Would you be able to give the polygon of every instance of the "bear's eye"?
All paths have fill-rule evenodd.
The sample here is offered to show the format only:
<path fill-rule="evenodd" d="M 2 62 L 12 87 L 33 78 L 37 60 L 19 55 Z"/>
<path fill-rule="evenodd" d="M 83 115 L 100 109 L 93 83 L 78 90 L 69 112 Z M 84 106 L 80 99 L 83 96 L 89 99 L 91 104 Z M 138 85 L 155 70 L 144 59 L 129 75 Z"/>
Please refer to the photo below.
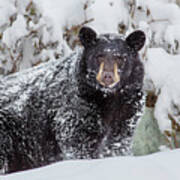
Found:
<path fill-rule="evenodd" d="M 123 67 L 124 63 L 124 61 L 122 59 L 118 61 L 119 66 L 122 67 Z"/>
<path fill-rule="evenodd" d="M 114 59 L 116 63 L 117 63 L 119 68 L 122 68 L 124 65 L 124 59 L 122 57 L 118 56 L 119 57 L 115 57 Z"/>

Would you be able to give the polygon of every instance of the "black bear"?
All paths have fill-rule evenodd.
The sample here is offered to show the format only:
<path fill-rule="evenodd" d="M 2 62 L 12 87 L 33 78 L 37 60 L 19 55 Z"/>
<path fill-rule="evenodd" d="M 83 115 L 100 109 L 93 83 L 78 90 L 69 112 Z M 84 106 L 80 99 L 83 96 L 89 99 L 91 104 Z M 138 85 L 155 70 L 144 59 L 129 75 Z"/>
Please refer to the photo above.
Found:
<path fill-rule="evenodd" d="M 144 70 L 143 66 L 139 58 L 138 51 L 143 47 L 145 40 L 145 36 L 143 32 L 139 30 L 132 33 L 126 38 L 113 34 L 109 34 L 97 35 L 95 31 L 88 27 L 83 27 L 79 33 L 79 37 L 84 48 L 83 52 L 79 51 L 72 54 L 68 57 L 57 61 L 52 61 L 29 70 L 2 78 L 0 80 L 0 167 L 4 169 L 6 173 L 38 167 L 62 160 L 71 159 L 98 158 L 121 155 L 126 155 L 131 153 L 131 142 L 134 130 L 142 108 L 142 89 Z"/>

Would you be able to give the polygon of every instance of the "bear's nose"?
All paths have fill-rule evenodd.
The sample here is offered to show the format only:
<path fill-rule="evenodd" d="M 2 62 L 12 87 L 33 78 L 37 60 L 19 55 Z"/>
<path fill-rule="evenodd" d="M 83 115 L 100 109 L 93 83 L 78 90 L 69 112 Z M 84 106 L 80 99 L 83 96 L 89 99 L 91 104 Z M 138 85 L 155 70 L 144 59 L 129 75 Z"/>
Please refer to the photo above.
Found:
<path fill-rule="evenodd" d="M 113 76 L 114 78 L 114 74 L 111 72 L 103 72 L 102 78 L 102 82 L 106 85 L 104 86 L 108 86 L 112 84 L 113 84 L 114 80 Z"/>

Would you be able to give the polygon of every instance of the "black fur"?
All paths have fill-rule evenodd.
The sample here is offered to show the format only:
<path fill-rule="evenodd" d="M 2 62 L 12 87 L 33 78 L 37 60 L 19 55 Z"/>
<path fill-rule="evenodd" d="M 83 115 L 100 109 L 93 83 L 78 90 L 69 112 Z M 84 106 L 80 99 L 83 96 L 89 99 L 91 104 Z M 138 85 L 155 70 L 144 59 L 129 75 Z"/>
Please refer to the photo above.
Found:
<path fill-rule="evenodd" d="M 142 87 L 144 71 L 143 66 L 139 59 L 138 52 L 127 44 L 126 40 L 119 36 L 109 34 L 97 36 L 95 32 L 89 28 L 85 27 L 80 32 L 80 38 L 85 48 L 83 52 L 76 53 L 58 61 L 53 61 L 48 63 L 21 73 L 5 77 L 0 80 L 0 165 L 7 167 L 5 172 L 11 172 L 43 166 L 61 160 L 70 159 L 99 158 L 118 155 L 125 155 L 131 153 L 131 140 L 137 120 L 139 116 L 136 112 L 141 112 L 142 108 L 141 100 L 142 98 Z M 121 78 L 120 82 L 116 86 L 111 89 L 102 87 L 96 80 L 95 76 L 98 70 L 98 61 L 95 59 L 100 55 L 112 59 L 115 55 L 119 56 L 119 61 L 123 61 L 124 64 L 119 71 Z M 94 37 L 92 38 L 87 40 L 86 37 Z"/>

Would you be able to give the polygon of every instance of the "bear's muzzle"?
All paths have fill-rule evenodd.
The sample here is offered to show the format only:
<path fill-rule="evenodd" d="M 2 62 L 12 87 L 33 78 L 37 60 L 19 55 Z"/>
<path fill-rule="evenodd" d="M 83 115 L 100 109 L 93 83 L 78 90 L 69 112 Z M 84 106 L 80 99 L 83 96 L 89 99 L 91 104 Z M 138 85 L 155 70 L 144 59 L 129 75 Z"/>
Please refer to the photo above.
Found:
<path fill-rule="evenodd" d="M 96 79 L 101 85 L 105 87 L 112 88 L 120 81 L 120 75 L 118 73 L 118 67 L 117 63 L 114 63 L 112 68 L 111 66 L 110 68 L 110 65 L 106 66 L 104 62 L 101 62 L 98 73 L 96 77 Z"/>

